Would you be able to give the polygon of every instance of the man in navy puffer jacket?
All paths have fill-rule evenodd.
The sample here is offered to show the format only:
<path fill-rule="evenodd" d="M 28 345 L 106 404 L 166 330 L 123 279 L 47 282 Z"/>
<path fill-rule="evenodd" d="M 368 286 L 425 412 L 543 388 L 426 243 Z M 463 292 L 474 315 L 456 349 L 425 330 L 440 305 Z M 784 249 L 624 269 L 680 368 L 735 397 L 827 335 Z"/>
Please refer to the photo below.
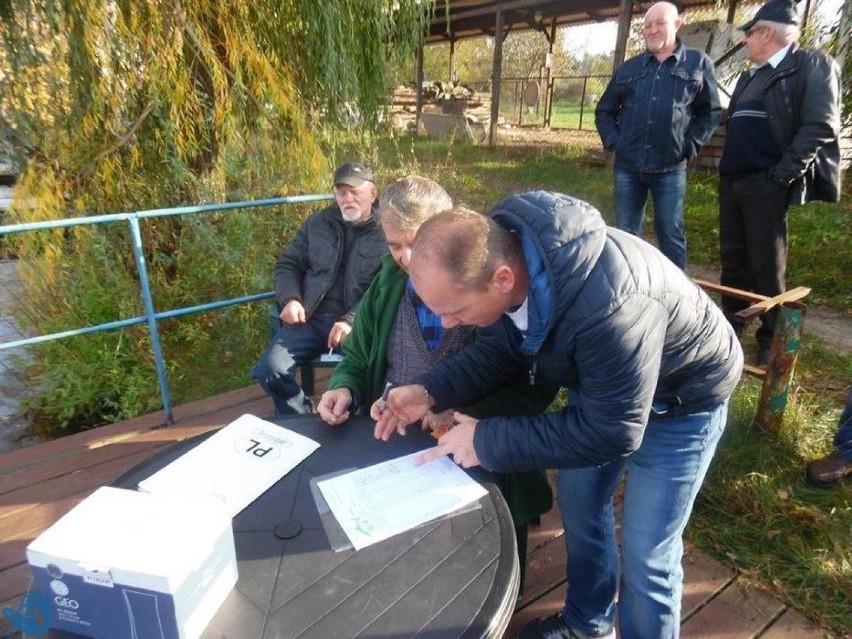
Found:
<path fill-rule="evenodd" d="M 432 218 L 422 226 L 413 245 L 410 272 L 417 293 L 447 326 L 466 324 L 480 326 L 475 343 L 420 378 L 420 383 L 392 390 L 384 412 L 375 403 L 370 412 L 377 421 L 376 436 L 385 440 L 427 412 L 466 404 L 485 395 L 521 368 L 570 389 L 570 402 L 560 411 L 532 417 L 497 417 L 478 420 L 456 412 L 456 424 L 422 460 L 448 454 L 463 467 L 479 465 L 497 472 L 558 468 L 558 497 L 566 532 L 569 590 L 563 612 L 528 624 L 519 637 L 614 637 L 617 592 L 620 637 L 677 638 L 682 584 L 682 533 L 726 422 L 728 400 L 740 377 L 744 357 L 734 332 L 712 300 L 654 247 L 631 235 L 606 226 L 598 211 L 585 202 L 555 193 L 529 192 L 502 200 L 487 217 L 459 208 Z M 621 556 L 616 548 L 613 496 L 624 473 L 627 477 L 622 518 Z"/>

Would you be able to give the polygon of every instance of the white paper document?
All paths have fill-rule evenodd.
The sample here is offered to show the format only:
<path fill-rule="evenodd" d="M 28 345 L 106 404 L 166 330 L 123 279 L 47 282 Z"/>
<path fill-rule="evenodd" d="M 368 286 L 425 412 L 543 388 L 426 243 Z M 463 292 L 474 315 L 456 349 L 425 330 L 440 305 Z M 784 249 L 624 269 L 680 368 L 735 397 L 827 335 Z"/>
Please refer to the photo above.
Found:
<path fill-rule="evenodd" d="M 150 477 L 140 482 L 139 489 L 148 492 L 211 497 L 224 503 L 232 518 L 318 448 L 319 443 L 298 433 L 250 415 L 243 415 Z"/>
<path fill-rule="evenodd" d="M 487 490 L 472 479 L 446 456 L 420 466 L 414 466 L 414 460 L 426 451 L 421 451 L 326 480 L 321 481 L 317 484 L 329 507 L 354 546 L 358 550 L 468 505 L 487 494 Z"/>

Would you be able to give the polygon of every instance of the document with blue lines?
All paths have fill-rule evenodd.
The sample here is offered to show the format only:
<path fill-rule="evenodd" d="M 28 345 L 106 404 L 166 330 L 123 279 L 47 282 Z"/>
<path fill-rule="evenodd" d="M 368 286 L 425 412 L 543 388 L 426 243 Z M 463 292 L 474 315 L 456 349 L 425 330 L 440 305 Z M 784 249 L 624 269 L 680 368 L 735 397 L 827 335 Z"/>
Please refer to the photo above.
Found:
<path fill-rule="evenodd" d="M 421 451 L 319 482 L 318 486 L 329 507 L 356 550 L 363 548 L 469 505 L 487 494 L 487 490 L 471 478 L 446 456 L 422 465 L 415 465 L 415 459 L 426 451 Z"/>

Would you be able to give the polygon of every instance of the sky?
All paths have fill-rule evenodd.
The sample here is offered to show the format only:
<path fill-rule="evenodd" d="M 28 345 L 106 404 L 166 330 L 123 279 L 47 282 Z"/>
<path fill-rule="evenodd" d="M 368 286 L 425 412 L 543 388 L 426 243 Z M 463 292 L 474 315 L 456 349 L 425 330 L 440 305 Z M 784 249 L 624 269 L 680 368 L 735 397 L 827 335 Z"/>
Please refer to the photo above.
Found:
<path fill-rule="evenodd" d="M 564 50 L 585 51 L 591 54 L 611 52 L 614 48 L 616 39 L 617 24 L 614 20 L 606 23 L 598 23 L 583 25 L 566 29 Z M 844 0 L 811 0 L 811 6 L 818 4 L 817 9 L 822 15 L 837 20 Z"/>

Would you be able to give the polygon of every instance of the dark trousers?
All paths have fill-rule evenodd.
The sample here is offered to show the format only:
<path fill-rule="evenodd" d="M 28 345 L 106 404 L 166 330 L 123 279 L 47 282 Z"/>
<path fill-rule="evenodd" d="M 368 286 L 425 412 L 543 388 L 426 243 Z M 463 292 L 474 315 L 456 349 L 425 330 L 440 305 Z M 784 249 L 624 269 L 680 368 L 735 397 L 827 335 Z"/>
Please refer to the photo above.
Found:
<path fill-rule="evenodd" d="M 721 177 L 719 189 L 721 281 L 722 285 L 773 297 L 786 290 L 785 275 L 787 255 L 787 230 L 788 190 L 767 178 L 765 171 L 738 178 Z M 770 347 L 778 310 L 763 314 L 756 336 L 759 347 L 765 349 Z M 735 329 L 740 330 L 743 322 L 735 317 L 735 313 L 749 306 L 749 302 L 726 296 L 721 299 L 723 312 Z"/>

